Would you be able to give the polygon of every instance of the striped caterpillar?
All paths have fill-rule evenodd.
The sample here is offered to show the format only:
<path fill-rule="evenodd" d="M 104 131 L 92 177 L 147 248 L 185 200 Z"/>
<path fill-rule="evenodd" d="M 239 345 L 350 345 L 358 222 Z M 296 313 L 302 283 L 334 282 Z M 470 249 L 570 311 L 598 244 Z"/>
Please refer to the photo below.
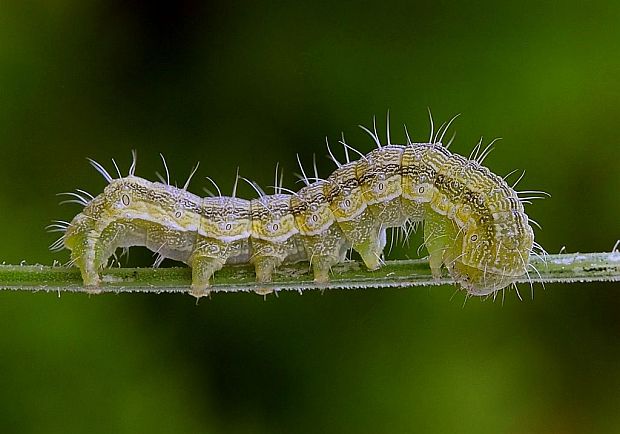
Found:
<path fill-rule="evenodd" d="M 523 207 L 524 199 L 500 177 L 491 172 L 481 164 L 492 148 L 490 143 L 482 153 L 480 141 L 468 159 L 452 152 L 441 143 L 453 119 L 434 132 L 431 117 L 431 134 L 428 143 L 412 143 L 406 128 L 407 144 L 391 144 L 388 117 L 387 144 L 382 144 L 375 125 L 373 131 L 362 126 L 378 146 L 364 156 L 342 140 L 347 162 L 341 163 L 328 151 L 337 168 L 326 179 L 308 178 L 300 162 L 305 186 L 296 192 L 279 187 L 276 174 L 276 194 L 268 195 L 250 181 L 260 197 L 250 200 L 236 198 L 237 176 L 232 196 L 217 195 L 203 198 L 186 191 L 195 169 L 182 189 L 171 185 L 166 165 L 167 178 L 155 183 L 135 176 L 136 153 L 127 176 L 122 176 L 115 163 L 119 177 L 114 179 L 97 161 L 89 160 L 109 183 L 96 198 L 82 190 L 70 194 L 85 208 L 70 222 L 59 222 L 51 226 L 64 234 L 51 248 L 71 250 L 71 263 L 79 266 L 85 287 L 95 291 L 100 282 L 99 272 L 119 247 L 145 246 L 159 255 L 158 261 L 168 258 L 184 262 L 192 268 L 191 294 L 198 297 L 208 294 L 211 277 L 226 264 L 248 262 L 254 265 L 257 283 L 270 282 L 275 269 L 284 262 L 309 261 L 316 284 L 327 283 L 331 266 L 344 261 L 349 248 L 358 252 L 367 268 L 373 271 L 381 266 L 383 250 L 386 244 L 386 230 L 424 222 L 424 239 L 433 276 L 439 277 L 444 265 L 454 280 L 471 295 L 486 295 L 510 285 L 527 272 L 529 256 L 537 245 Z M 349 149 L 360 155 L 358 161 L 350 161 Z"/>

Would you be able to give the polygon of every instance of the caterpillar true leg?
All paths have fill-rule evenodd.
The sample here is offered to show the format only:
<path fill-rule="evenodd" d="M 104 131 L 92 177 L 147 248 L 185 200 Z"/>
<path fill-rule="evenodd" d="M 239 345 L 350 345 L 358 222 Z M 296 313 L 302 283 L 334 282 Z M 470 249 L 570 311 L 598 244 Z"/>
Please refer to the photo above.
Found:
<path fill-rule="evenodd" d="M 446 253 L 451 245 L 453 245 L 455 236 L 459 229 L 449 220 L 436 214 L 431 214 L 424 220 L 424 242 L 429 254 L 429 264 L 434 278 L 437 279 L 441 277 L 441 269 L 446 261 L 447 257 Z"/>

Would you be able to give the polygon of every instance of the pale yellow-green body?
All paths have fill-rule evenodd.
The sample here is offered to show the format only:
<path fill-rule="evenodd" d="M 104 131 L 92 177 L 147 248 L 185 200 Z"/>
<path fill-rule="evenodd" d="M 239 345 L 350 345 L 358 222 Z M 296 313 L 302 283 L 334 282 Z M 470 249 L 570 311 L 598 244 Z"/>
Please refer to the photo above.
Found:
<path fill-rule="evenodd" d="M 275 269 L 284 262 L 309 261 L 318 284 L 328 281 L 330 268 L 345 259 L 346 251 L 351 248 L 358 252 L 368 269 L 381 267 L 386 229 L 424 221 L 425 243 L 434 275 L 439 276 L 443 265 L 470 294 L 481 295 L 503 288 L 525 273 L 533 241 L 533 233 L 516 193 L 503 180 L 475 162 L 450 152 L 439 144 L 427 144 L 391 145 L 375 149 L 359 160 L 339 166 L 327 179 L 310 183 L 295 194 L 265 195 L 251 201 L 232 197 L 198 197 L 182 189 L 132 176 L 114 180 L 74 218 L 65 235 L 65 246 L 72 251 L 72 258 L 81 270 L 86 286 L 96 288 L 99 282 L 99 272 L 118 247 L 143 245 L 162 256 L 185 262 L 192 267 L 192 293 L 197 296 L 205 295 L 215 272 L 227 263 L 252 263 L 255 267 L 258 282 L 269 282 Z"/>

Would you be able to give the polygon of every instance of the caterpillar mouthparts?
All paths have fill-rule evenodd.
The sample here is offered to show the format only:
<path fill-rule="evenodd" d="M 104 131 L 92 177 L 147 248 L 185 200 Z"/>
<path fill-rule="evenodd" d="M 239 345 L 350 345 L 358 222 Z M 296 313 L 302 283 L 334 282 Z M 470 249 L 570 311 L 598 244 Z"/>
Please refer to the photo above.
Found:
<path fill-rule="evenodd" d="M 82 190 L 69 193 L 84 209 L 69 222 L 58 222 L 53 226 L 64 235 L 50 247 L 54 249 L 68 248 L 71 252 L 71 262 L 80 268 L 85 287 L 95 291 L 100 282 L 99 273 L 118 248 L 145 246 L 158 255 L 157 264 L 166 258 L 182 261 L 192 268 L 191 294 L 198 297 L 208 294 L 211 277 L 226 264 L 249 262 L 255 266 L 257 283 L 270 282 L 275 269 L 284 262 L 309 261 L 317 283 L 328 281 L 331 267 L 343 261 L 349 248 L 358 252 L 367 268 L 373 270 L 381 267 L 387 228 L 406 228 L 424 221 L 424 241 L 433 275 L 438 278 L 444 265 L 456 282 L 471 295 L 486 295 L 506 287 L 527 272 L 530 254 L 537 245 L 523 205 L 529 198 L 522 198 L 503 178 L 492 173 L 481 164 L 490 151 L 492 143 L 480 153 L 481 141 L 468 158 L 450 152 L 441 141 L 454 118 L 422 143 L 413 143 L 407 134 L 407 144 L 391 144 L 388 125 L 387 143 L 382 145 L 376 130 L 363 129 L 369 133 L 378 147 L 364 155 L 342 140 L 347 160 L 341 164 L 328 150 L 337 167 L 327 178 L 307 177 L 300 162 L 305 186 L 296 192 L 283 188 L 276 175 L 275 195 L 265 194 L 255 183 L 248 181 L 259 195 L 250 201 L 236 197 L 237 176 L 232 196 L 217 195 L 203 198 L 186 191 L 193 172 L 182 189 L 170 184 L 168 170 L 165 163 L 167 178 L 155 183 L 135 176 L 136 152 L 127 176 L 122 176 L 117 165 L 118 178 L 113 178 L 101 164 L 89 160 L 109 183 L 101 194 L 93 196 Z M 353 162 L 349 157 L 350 149 L 361 157 Z"/>

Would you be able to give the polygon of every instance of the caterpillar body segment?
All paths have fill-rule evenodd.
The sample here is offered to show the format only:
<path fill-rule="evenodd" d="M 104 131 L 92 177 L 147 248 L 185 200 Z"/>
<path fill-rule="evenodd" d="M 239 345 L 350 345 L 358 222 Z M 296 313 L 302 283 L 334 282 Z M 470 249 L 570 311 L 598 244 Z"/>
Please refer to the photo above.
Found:
<path fill-rule="evenodd" d="M 281 188 L 273 195 L 263 194 L 252 200 L 221 196 L 202 198 L 167 183 L 151 182 L 133 175 L 134 161 L 129 176 L 112 179 L 100 165 L 96 166 L 110 182 L 102 193 L 86 202 L 84 209 L 69 224 L 63 239 L 64 246 L 71 250 L 72 261 L 80 268 L 85 286 L 96 289 L 100 281 L 99 273 L 118 247 L 145 246 L 159 255 L 187 263 L 192 269 L 192 295 L 199 296 L 207 294 L 212 276 L 226 264 L 250 262 L 255 266 L 257 283 L 270 282 L 274 271 L 284 262 L 308 261 L 318 284 L 328 281 L 331 267 L 344 260 L 349 248 L 357 251 L 369 270 L 380 268 L 386 241 L 386 229 L 424 222 L 424 238 L 433 275 L 440 276 L 443 266 L 470 295 L 485 295 L 506 287 L 527 272 L 528 259 L 533 246 L 533 232 L 518 195 L 502 178 L 493 174 L 478 161 L 452 153 L 440 143 L 409 143 L 405 145 L 382 145 L 357 160 L 340 165 L 325 179 L 310 180 L 304 175 L 306 185 L 296 193 L 284 194 Z"/>
<path fill-rule="evenodd" d="M 291 211 L 295 219 L 295 224 L 299 232 L 299 237 L 305 248 L 306 256 L 312 267 L 315 281 L 319 283 L 326 283 L 329 279 L 329 271 L 332 266 L 345 260 L 346 254 L 351 245 L 340 226 L 336 221 L 336 217 L 332 211 L 327 196 L 333 190 L 327 181 L 319 180 L 301 189 L 297 194 L 291 196 Z"/>

